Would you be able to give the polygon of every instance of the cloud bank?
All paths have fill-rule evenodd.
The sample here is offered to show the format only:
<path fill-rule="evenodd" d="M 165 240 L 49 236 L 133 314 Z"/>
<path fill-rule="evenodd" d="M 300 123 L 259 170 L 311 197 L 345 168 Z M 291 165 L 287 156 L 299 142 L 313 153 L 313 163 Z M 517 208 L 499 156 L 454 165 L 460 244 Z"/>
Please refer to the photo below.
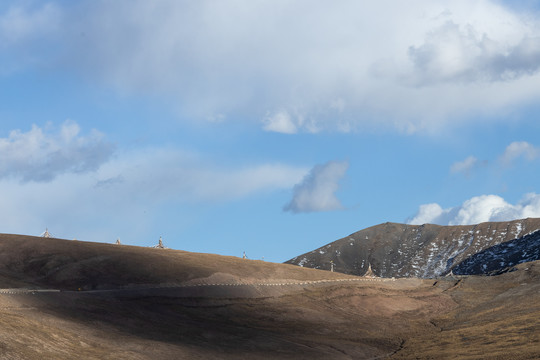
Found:
<path fill-rule="evenodd" d="M 344 176 L 348 167 L 348 162 L 341 162 L 331 161 L 322 165 L 316 165 L 302 181 L 294 187 L 292 200 L 284 207 L 284 211 L 289 211 L 295 213 L 317 212 L 326 211 L 338 210 L 343 208 L 341 202 L 336 198 L 335 193 L 339 187 L 339 182 Z"/>
<path fill-rule="evenodd" d="M 70 172 L 75 173 L 83 173 L 95 171 L 110 158 L 114 149 L 113 145 L 105 141 L 103 135 L 94 129 L 88 136 L 80 136 L 80 128 L 75 122 L 67 121 L 60 127 L 58 133 L 52 133 L 35 125 L 27 132 L 12 130 L 7 138 L 0 138 L 0 178 L 13 177 L 25 182 L 31 181 L 44 182 L 50 181 L 59 175 Z"/>
<path fill-rule="evenodd" d="M 120 154 L 115 159 L 104 165 L 99 173 L 99 180 L 95 185 L 104 191 L 111 191 L 127 201 L 132 197 L 140 198 L 147 202 L 170 201 L 184 203 L 219 202 L 237 199 L 261 192 L 282 189 L 288 189 L 301 180 L 308 170 L 302 167 L 296 167 L 278 163 L 255 164 L 247 166 L 233 166 L 225 167 L 215 164 L 199 154 L 185 152 L 179 149 L 155 148 L 147 148 Z"/>
<path fill-rule="evenodd" d="M 421 205 L 416 215 L 406 223 L 419 225 L 427 223 L 442 225 L 467 225 L 493 221 L 507 221 L 531 217 L 540 217 L 540 194 L 530 193 L 523 197 L 521 201 L 514 205 L 507 202 L 501 197 L 496 195 L 485 195 L 474 197 L 466 201 L 460 206 L 443 209 L 440 205 L 436 203 Z"/>
<path fill-rule="evenodd" d="M 124 94 L 156 94 L 168 99 L 187 117 L 201 121 L 241 119 L 257 122 L 264 130 L 285 133 L 324 131 L 352 131 L 356 129 L 391 128 L 406 132 L 438 131 L 442 128 L 477 118 L 468 115 L 482 113 L 491 114 L 535 101 L 540 95 L 540 17 L 534 12 L 516 12 L 492 0 L 416 0 L 405 2 L 386 0 L 374 2 L 342 1 L 338 4 L 320 1 L 239 2 L 235 0 L 214 1 L 202 0 L 197 2 L 168 0 L 153 3 L 144 0 L 86 1 L 65 7 L 61 2 L 37 6 L 31 2 L 15 3 L 0 14 L 0 39 L 6 39 L 0 65 L 20 63 L 71 72 L 113 88 Z"/>
<path fill-rule="evenodd" d="M 281 163 L 265 163 L 222 166 L 197 153 L 187 152 L 177 148 L 146 148 L 135 150 L 116 150 L 111 157 L 114 148 L 99 132 L 94 131 L 87 135 L 81 135 L 79 125 L 68 120 L 58 128 L 48 125 L 44 127 L 33 126 L 28 132 L 14 130 L 5 138 L 0 138 L 0 190 L 2 197 L 0 204 L 0 226 L 3 232 L 40 234 L 47 226 L 58 236 L 67 238 L 90 239 L 98 241 L 114 241 L 120 232 L 123 237 L 141 239 L 147 229 L 166 208 L 189 218 L 194 209 L 209 204 L 220 204 L 260 194 L 289 189 L 302 180 L 310 169 Z"/>

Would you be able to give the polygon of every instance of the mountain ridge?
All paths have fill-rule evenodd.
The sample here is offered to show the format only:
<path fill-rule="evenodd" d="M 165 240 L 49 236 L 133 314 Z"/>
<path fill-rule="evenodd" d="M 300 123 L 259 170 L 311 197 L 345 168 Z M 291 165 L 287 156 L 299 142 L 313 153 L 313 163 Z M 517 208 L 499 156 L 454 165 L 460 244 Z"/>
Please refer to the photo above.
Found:
<path fill-rule="evenodd" d="M 451 273 L 463 275 L 485 275 L 499 273 L 510 267 L 521 263 L 540 259 L 540 218 L 528 218 L 501 222 L 487 222 L 470 225 L 445 226 L 432 224 L 414 225 L 387 222 L 361 230 L 311 251 L 295 257 L 285 262 L 299 266 L 330 270 L 330 264 L 333 263 L 335 271 L 353 275 L 365 275 L 370 266 L 375 276 L 386 277 L 409 277 L 430 278 L 444 276 Z"/>

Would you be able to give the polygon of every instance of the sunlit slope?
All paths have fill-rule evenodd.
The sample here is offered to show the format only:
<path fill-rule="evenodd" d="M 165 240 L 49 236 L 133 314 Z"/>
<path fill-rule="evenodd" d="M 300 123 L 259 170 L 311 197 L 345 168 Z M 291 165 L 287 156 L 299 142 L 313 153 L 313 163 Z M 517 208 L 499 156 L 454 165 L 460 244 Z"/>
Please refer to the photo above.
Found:
<path fill-rule="evenodd" d="M 540 260 L 517 265 L 515 271 L 496 276 L 474 276 L 460 277 L 451 288 L 445 290 L 440 294 L 449 295 L 457 305 L 452 311 L 431 314 L 430 323 L 434 326 L 430 331 L 420 332 L 406 339 L 401 348 L 391 359 L 510 359 L 519 360 L 540 359 Z M 440 280 L 434 287 L 443 284 Z"/>

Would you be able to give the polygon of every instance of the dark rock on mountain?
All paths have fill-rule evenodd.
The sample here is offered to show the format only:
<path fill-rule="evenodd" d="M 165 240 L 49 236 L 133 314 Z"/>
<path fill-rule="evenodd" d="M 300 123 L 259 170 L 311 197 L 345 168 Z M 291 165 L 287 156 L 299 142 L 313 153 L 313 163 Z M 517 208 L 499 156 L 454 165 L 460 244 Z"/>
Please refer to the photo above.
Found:
<path fill-rule="evenodd" d="M 495 275 L 510 269 L 517 264 L 533 261 L 540 259 L 540 230 L 517 239 L 501 243 L 473 255 L 463 261 L 453 268 L 453 273 L 457 275 L 473 275 L 484 274 Z"/>
<path fill-rule="evenodd" d="M 463 226 L 442 226 L 429 224 L 419 225 L 409 225 L 393 223 L 385 223 L 362 230 L 317 249 L 291 259 L 285 263 L 306 267 L 329 270 L 333 261 L 335 271 L 355 275 L 365 275 L 371 265 L 373 275 L 383 277 L 414 277 L 429 278 L 443 276 L 450 273 L 459 274 L 494 274 L 517 264 L 540 259 L 540 219 L 535 218 L 504 222 L 492 222 Z"/>

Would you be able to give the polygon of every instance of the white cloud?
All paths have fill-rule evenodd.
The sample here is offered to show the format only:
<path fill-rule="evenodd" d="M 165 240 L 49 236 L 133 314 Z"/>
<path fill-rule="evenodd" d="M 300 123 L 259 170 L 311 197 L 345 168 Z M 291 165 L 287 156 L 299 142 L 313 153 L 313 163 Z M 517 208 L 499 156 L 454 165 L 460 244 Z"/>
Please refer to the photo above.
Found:
<path fill-rule="evenodd" d="M 520 158 L 524 158 L 529 161 L 532 161 L 540 157 L 540 149 L 529 143 L 524 141 L 517 141 L 511 143 L 506 147 L 504 153 L 498 158 L 502 164 L 507 166 L 512 164 L 516 160 Z M 488 161 L 479 161 L 475 156 L 470 156 L 462 161 L 455 162 L 450 168 L 450 172 L 454 174 L 461 173 L 468 177 L 474 169 L 488 165 Z"/>
<path fill-rule="evenodd" d="M 143 198 L 145 202 L 178 201 L 183 203 L 218 202 L 241 198 L 258 192 L 289 188 L 299 181 L 307 172 L 306 168 L 289 166 L 282 164 L 261 164 L 242 167 L 224 167 L 213 164 L 197 154 L 186 153 L 176 149 L 149 148 L 118 155 L 115 159 L 104 165 L 98 175 L 100 180 L 96 185 L 100 188 L 111 189 L 120 197 L 127 199 L 132 196 Z"/>
<path fill-rule="evenodd" d="M 182 223 L 199 205 L 221 203 L 240 199 L 257 194 L 289 189 L 301 180 L 309 169 L 276 163 L 225 167 L 210 162 L 200 155 L 169 148 L 147 148 L 134 151 L 117 151 L 115 155 L 93 172 L 85 173 L 66 171 L 57 174 L 48 182 L 22 182 L 11 177 L 0 178 L 0 191 L 2 198 L 0 205 L 0 227 L 3 232 L 31 234 L 40 234 L 46 227 L 58 237 L 111 242 L 119 236 L 128 243 L 133 243 L 134 239 L 143 240 L 149 230 L 159 221 L 158 217 L 168 208 L 178 214 L 178 224 Z M 63 135 L 71 139 L 75 132 L 73 127 L 65 126 Z"/>
<path fill-rule="evenodd" d="M 277 132 L 282 133 L 289 134 L 293 134 L 297 132 L 297 126 L 293 122 L 290 115 L 287 111 L 280 111 L 273 115 L 268 115 L 264 120 L 264 124 L 263 129 L 267 131 Z"/>
<path fill-rule="evenodd" d="M 97 170 L 103 163 L 107 161 L 113 152 L 114 146 L 104 140 L 104 135 L 94 130 L 87 136 L 80 136 L 80 128 L 75 122 L 66 121 L 61 127 L 57 134 L 51 133 L 35 125 L 27 132 L 12 130 L 7 138 L 0 138 L 0 178 L 12 177 L 25 181 L 50 181 L 60 174 L 68 172 L 83 173 Z"/>
<path fill-rule="evenodd" d="M 529 218 L 540 217 L 540 195 L 533 193 L 529 193 L 524 196 L 520 203 L 520 213 L 521 211 L 520 217 L 526 218 L 531 217 Z"/>
<path fill-rule="evenodd" d="M 2 41 L 0 46 L 5 46 L 11 44 L 15 44 L 27 41 L 31 39 L 40 38 L 57 30 L 61 17 L 61 11 L 59 7 L 51 3 L 46 3 L 37 8 L 29 7 L 25 7 L 20 4 L 7 8 L 6 12 L 0 15 L 0 38 Z"/>
<path fill-rule="evenodd" d="M 450 170 L 451 173 L 462 173 L 468 176 L 473 169 L 479 164 L 477 158 L 473 156 L 468 157 L 462 161 L 454 163 L 451 167 Z"/>
<path fill-rule="evenodd" d="M 345 175 L 348 166 L 348 162 L 341 162 L 331 161 L 322 165 L 316 165 L 302 181 L 294 187 L 292 200 L 284 207 L 284 211 L 290 211 L 295 213 L 310 212 L 329 211 L 342 209 L 343 207 L 339 200 L 336 198 L 335 193 L 339 187 L 338 181 Z"/>
<path fill-rule="evenodd" d="M 142 0 L 120 1 L 88 1 L 55 10 L 64 16 L 44 16 L 46 24 L 53 23 L 64 31 L 47 32 L 47 38 L 32 42 L 43 26 L 31 26 L 38 10 L 29 10 L 23 7 L 14 15 L 8 11 L 0 15 L 6 25 L 11 17 L 17 19 L 3 34 L 21 47 L 28 46 L 27 57 L 55 64 L 63 71 L 69 69 L 128 94 L 152 93 L 166 97 L 190 118 L 215 119 L 216 113 L 226 119 L 237 118 L 251 119 L 267 130 L 289 133 L 318 130 L 346 131 L 377 126 L 409 132 L 435 131 L 472 118 L 468 115 L 482 113 L 490 114 L 534 101 L 540 96 L 540 20 L 535 13 L 516 12 L 489 0 L 417 0 L 405 2 L 386 0 L 374 2 L 342 1 L 338 4 L 321 1 L 246 2 L 235 0 L 194 2 L 169 0 L 150 2 Z M 65 51 L 49 52 L 44 56 L 41 50 L 59 42 Z M 302 114 L 303 124 L 295 116 L 296 112 Z M 39 11 L 52 14 L 43 7 Z"/>
<path fill-rule="evenodd" d="M 540 156 L 540 148 L 538 148 L 525 141 L 521 141 L 519 142 L 513 142 L 506 147 L 505 151 L 501 157 L 501 162 L 506 165 L 510 165 L 512 162 L 518 158 L 523 157 L 530 161 L 534 160 Z"/>
<path fill-rule="evenodd" d="M 474 197 L 464 202 L 461 206 L 444 209 L 436 203 L 432 204 L 421 205 L 418 212 L 413 218 L 408 221 L 409 224 L 419 224 L 430 223 L 442 225 L 466 225 L 492 221 L 507 221 L 530 217 L 540 217 L 540 194 L 530 193 L 523 197 L 521 201 L 514 205 L 507 202 L 501 197 L 496 195 L 485 195 Z"/>
<path fill-rule="evenodd" d="M 417 84 L 424 86 L 431 83 L 440 82 L 458 82 L 467 83 L 479 81 L 508 81 L 524 75 L 532 75 L 537 72 L 540 67 L 540 36 L 530 37 L 526 35 L 517 43 L 490 39 L 490 34 L 483 32 L 478 32 L 476 28 L 470 24 L 458 25 L 452 21 L 448 21 L 436 29 L 426 35 L 425 42 L 419 46 L 411 46 L 408 51 L 415 68 L 413 75 Z"/>
<path fill-rule="evenodd" d="M 408 220 L 407 223 L 412 224 L 438 223 L 442 221 L 444 222 L 444 217 L 448 212 L 448 210 L 443 210 L 439 204 L 435 203 L 429 204 L 424 204 L 420 206 L 418 212 L 413 218 Z"/>
<path fill-rule="evenodd" d="M 282 110 L 272 114 L 268 112 L 266 116 L 263 120 L 263 129 L 266 131 L 288 134 L 294 134 L 302 131 L 312 133 L 316 133 L 321 131 L 321 129 L 317 123 L 313 118 L 306 118 L 300 111 L 290 111 Z"/>
<path fill-rule="evenodd" d="M 13 5 L 5 7 L 5 12 L 0 11 L 0 75 L 10 74 L 30 66 L 40 66 L 51 61 L 51 54 L 58 54 L 55 43 L 61 33 L 63 13 L 60 7 L 52 3 L 39 3 L 34 7 L 31 2 L 18 2 Z"/>

